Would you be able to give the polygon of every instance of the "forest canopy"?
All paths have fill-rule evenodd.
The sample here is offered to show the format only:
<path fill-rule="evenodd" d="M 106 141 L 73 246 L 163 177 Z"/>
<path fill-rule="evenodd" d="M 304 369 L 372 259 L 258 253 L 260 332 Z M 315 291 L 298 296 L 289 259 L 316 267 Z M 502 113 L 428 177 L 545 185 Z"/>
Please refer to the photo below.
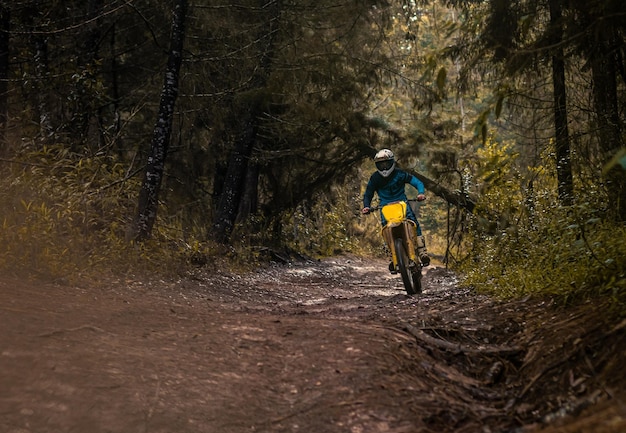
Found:
<path fill-rule="evenodd" d="M 246 261 L 266 260 L 266 252 L 290 251 L 315 256 L 344 252 L 381 254 L 378 222 L 359 217 L 360 199 L 375 150 L 386 146 L 396 152 L 401 166 L 421 177 L 430 193 L 421 211 L 421 223 L 443 263 L 463 270 L 470 285 L 497 286 L 505 294 L 552 292 L 570 300 L 605 294 L 621 299 L 626 289 L 626 151 L 623 126 L 626 110 L 626 11 L 619 0 L 432 1 L 330 0 L 145 1 L 42 1 L 0 1 L 0 165 L 3 170 L 0 213 L 0 267 L 56 275 L 76 274 L 88 269 L 130 269 L 148 264 L 155 269 L 174 269 L 191 264 L 204 265 L 224 255 Z M 547 267 L 544 272 L 526 272 L 529 263 Z"/>

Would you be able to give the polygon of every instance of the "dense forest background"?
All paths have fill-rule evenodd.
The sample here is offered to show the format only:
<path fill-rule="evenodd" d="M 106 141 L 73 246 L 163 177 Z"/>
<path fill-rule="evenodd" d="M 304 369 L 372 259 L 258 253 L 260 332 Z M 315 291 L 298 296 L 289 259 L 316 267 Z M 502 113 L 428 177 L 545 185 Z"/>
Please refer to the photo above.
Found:
<path fill-rule="evenodd" d="M 381 146 L 393 149 L 402 165 L 425 181 L 430 197 L 419 213 L 430 247 L 444 263 L 462 270 L 468 283 L 509 296 L 550 293 L 568 301 L 608 295 L 623 303 L 626 290 L 626 152 L 623 127 L 626 114 L 626 9 L 620 0 L 429 1 L 327 0 L 174 0 L 4 1 L 0 1 L 0 240 L 0 267 L 8 272 L 70 277 L 96 271 L 176 270 L 186 266 L 208 266 L 220 262 L 252 263 L 280 258 L 285 250 L 318 257 L 343 252 L 382 254 L 376 219 L 360 217 L 361 193 L 373 168 L 371 157 Z"/>

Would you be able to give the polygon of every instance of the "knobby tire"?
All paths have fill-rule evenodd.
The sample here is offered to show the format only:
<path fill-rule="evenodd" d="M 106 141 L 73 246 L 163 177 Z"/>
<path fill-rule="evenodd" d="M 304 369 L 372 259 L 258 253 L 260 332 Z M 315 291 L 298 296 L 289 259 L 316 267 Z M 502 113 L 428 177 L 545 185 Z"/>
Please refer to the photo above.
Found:
<path fill-rule="evenodd" d="M 408 295 L 415 295 L 414 281 L 413 276 L 409 267 L 409 260 L 408 255 L 405 248 L 404 243 L 402 238 L 396 238 L 394 241 L 398 264 L 404 286 L 406 291 Z"/>
<path fill-rule="evenodd" d="M 414 292 L 418 294 L 422 293 L 422 280 L 421 265 L 417 264 L 416 265 L 415 267 L 411 269 L 411 276 L 412 276 Z"/>

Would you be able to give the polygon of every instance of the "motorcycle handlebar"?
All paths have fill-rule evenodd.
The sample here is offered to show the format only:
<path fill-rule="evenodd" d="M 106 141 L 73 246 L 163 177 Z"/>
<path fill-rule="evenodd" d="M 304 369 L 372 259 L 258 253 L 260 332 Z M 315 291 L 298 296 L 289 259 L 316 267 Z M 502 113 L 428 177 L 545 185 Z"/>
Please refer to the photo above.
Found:
<path fill-rule="evenodd" d="M 366 215 L 370 214 L 375 211 L 378 210 L 379 210 L 384 206 L 378 205 L 377 206 L 368 208 L 368 212 L 362 214 Z M 410 199 L 405 201 L 408 201 L 406 202 L 420 202 L 424 200 Z"/>

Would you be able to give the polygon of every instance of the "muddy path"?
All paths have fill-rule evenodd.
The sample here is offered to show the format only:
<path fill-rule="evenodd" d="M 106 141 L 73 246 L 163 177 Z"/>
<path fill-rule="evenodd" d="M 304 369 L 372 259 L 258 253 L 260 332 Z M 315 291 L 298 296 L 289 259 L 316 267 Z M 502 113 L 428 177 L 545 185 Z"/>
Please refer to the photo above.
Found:
<path fill-rule="evenodd" d="M 455 274 L 443 268 L 430 267 L 424 277 L 424 294 L 412 298 L 404 295 L 399 277 L 385 273 L 386 262 L 343 256 L 325 261 L 270 267 L 243 276 L 206 268 L 172 281 L 125 279 L 70 285 L 0 279 L 0 433 L 85 432 L 317 432 L 439 432 L 626 431 L 624 323 L 605 322 L 597 305 L 565 310 L 537 301 L 503 303 L 458 286 Z"/>

